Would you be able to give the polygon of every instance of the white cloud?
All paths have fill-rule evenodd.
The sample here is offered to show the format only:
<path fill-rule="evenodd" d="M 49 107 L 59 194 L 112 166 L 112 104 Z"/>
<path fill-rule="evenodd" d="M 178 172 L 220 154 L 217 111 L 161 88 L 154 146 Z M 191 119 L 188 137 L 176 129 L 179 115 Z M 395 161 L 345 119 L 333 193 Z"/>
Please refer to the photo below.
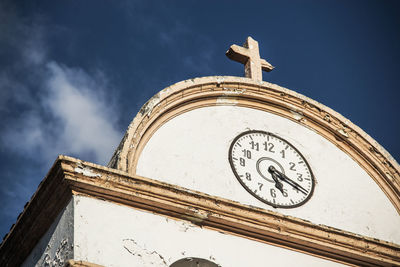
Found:
<path fill-rule="evenodd" d="M 0 148 L 3 158 L 0 179 L 2 183 L 0 190 L 0 201 L 7 208 L 0 211 L 0 231 L 2 236 L 22 209 L 24 204 L 36 189 L 39 182 L 59 154 L 64 154 L 104 165 L 109 161 L 123 134 L 117 127 L 119 115 L 116 103 L 117 96 L 106 76 L 101 70 L 66 66 L 51 59 L 46 40 L 46 33 L 52 34 L 51 25 L 41 23 L 34 17 L 21 19 L 11 7 L 6 7 L 0 0 L 0 57 L 4 66 L 0 70 L 0 117 L 2 125 L 0 129 Z"/>
<path fill-rule="evenodd" d="M 106 164 L 122 136 L 116 128 L 117 115 L 113 108 L 113 103 L 105 97 L 108 84 L 100 75 L 92 77 L 81 69 L 62 66 L 54 62 L 50 62 L 45 65 L 46 73 L 44 80 L 39 82 L 45 87 L 40 93 L 38 102 L 33 104 L 31 109 L 25 112 L 14 123 L 4 136 L 5 144 L 10 148 L 35 158 L 41 157 L 44 162 L 54 160 L 57 154 L 68 154 L 76 156 L 102 164 Z"/>
<path fill-rule="evenodd" d="M 28 26 L 22 24 L 14 26 L 21 40 L 15 48 L 16 59 L 13 65 L 0 71 L 0 111 L 8 126 L 0 131 L 0 139 L 5 148 L 17 153 L 27 156 L 47 166 L 53 162 L 58 154 L 66 154 L 105 165 L 111 157 L 122 135 L 117 128 L 118 115 L 115 103 L 116 98 L 111 91 L 112 87 L 108 81 L 105 74 L 98 70 L 89 72 L 77 67 L 73 68 L 65 66 L 48 58 L 46 45 L 43 41 L 43 28 L 39 26 Z M 16 37 L 4 35 L 3 42 L 10 45 L 17 44 Z"/>
<path fill-rule="evenodd" d="M 106 100 L 105 95 L 107 84 L 101 77 L 97 76 L 98 80 L 90 76 L 81 69 L 73 69 L 61 66 L 55 62 L 51 62 L 46 65 L 50 74 L 46 82 L 47 89 L 46 94 L 42 98 L 42 103 L 51 113 L 54 118 L 57 119 L 62 130 L 56 134 L 56 139 L 60 141 L 59 149 L 65 153 L 70 153 L 78 155 L 83 154 L 93 154 L 95 161 L 105 164 L 110 158 L 122 135 L 116 129 L 117 115 L 111 107 L 112 103 Z"/>

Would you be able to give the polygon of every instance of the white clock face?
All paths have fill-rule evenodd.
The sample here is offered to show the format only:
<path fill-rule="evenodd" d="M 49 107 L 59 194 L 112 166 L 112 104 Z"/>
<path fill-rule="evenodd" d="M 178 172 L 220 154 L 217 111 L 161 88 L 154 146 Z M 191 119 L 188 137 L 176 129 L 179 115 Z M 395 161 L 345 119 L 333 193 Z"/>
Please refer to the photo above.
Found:
<path fill-rule="evenodd" d="M 236 177 L 245 189 L 251 194 L 260 200 L 274 207 L 281 208 L 291 208 L 300 206 L 311 198 L 314 188 L 314 178 L 311 170 L 306 160 L 295 147 L 285 140 L 273 134 L 262 131 L 253 130 L 242 133 L 233 140 L 229 152 L 229 160 L 233 171 Z"/>

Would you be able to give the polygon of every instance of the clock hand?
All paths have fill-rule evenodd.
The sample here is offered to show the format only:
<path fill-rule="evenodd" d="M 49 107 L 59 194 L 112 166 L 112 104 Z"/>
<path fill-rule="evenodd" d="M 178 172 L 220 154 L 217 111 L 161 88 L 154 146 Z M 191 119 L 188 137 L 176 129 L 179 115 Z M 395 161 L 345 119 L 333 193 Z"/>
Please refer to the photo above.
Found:
<path fill-rule="evenodd" d="M 284 193 L 283 190 L 283 184 L 279 181 L 278 176 L 274 173 L 270 174 L 272 175 L 272 177 L 275 182 L 275 186 L 280 192 L 281 190 L 282 195 Z"/>
<path fill-rule="evenodd" d="M 303 194 L 307 195 L 308 191 L 301 186 L 297 183 L 292 180 L 286 176 L 284 174 L 283 178 L 284 177 L 283 181 L 284 181 L 291 185 L 296 189 L 303 193 Z M 282 175 L 280 178 L 282 179 Z"/>
<path fill-rule="evenodd" d="M 277 170 L 272 166 L 270 166 L 269 169 L 270 172 L 277 173 L 277 175 L 280 179 L 284 181 L 290 185 L 304 194 L 307 195 L 307 190 L 305 189 L 300 185 L 291 179 L 281 172 Z"/>
<path fill-rule="evenodd" d="M 280 191 L 281 191 L 282 195 L 284 193 L 283 190 L 283 184 L 279 181 L 278 176 L 275 172 L 271 172 L 269 169 L 269 173 L 270 172 L 273 179 L 275 183 L 275 187 Z"/>

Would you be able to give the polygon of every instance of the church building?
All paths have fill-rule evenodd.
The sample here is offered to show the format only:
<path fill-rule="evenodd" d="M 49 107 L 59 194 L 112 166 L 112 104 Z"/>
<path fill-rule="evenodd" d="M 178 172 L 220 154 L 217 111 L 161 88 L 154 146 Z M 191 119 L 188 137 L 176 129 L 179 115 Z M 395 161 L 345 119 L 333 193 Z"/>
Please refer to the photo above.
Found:
<path fill-rule="evenodd" d="M 294 91 L 263 81 L 261 71 L 271 71 L 274 67 L 260 56 L 257 42 L 249 36 L 243 46 L 232 45 L 226 53 L 229 58 L 245 65 L 245 77 L 217 76 L 196 78 L 179 82 L 162 90 L 145 103 L 131 123 L 108 165 L 102 166 L 66 156 L 59 156 L 0 246 L 0 266 L 59 266 L 100 267 L 155 266 L 186 267 L 302 266 L 400 266 L 400 166 L 381 146 L 361 129 L 333 110 Z"/>

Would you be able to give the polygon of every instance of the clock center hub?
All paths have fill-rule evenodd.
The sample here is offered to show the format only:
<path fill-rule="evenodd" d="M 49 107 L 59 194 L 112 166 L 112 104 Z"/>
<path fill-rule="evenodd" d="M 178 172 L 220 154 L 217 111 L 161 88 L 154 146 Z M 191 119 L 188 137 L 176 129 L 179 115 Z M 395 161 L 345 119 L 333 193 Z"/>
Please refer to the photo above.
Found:
<path fill-rule="evenodd" d="M 269 157 L 262 157 L 257 161 L 256 166 L 256 168 L 259 175 L 264 179 L 272 183 L 275 183 L 271 176 L 270 172 L 268 171 L 271 166 L 280 171 L 283 173 L 285 173 L 284 169 L 280 163 L 273 159 Z"/>

